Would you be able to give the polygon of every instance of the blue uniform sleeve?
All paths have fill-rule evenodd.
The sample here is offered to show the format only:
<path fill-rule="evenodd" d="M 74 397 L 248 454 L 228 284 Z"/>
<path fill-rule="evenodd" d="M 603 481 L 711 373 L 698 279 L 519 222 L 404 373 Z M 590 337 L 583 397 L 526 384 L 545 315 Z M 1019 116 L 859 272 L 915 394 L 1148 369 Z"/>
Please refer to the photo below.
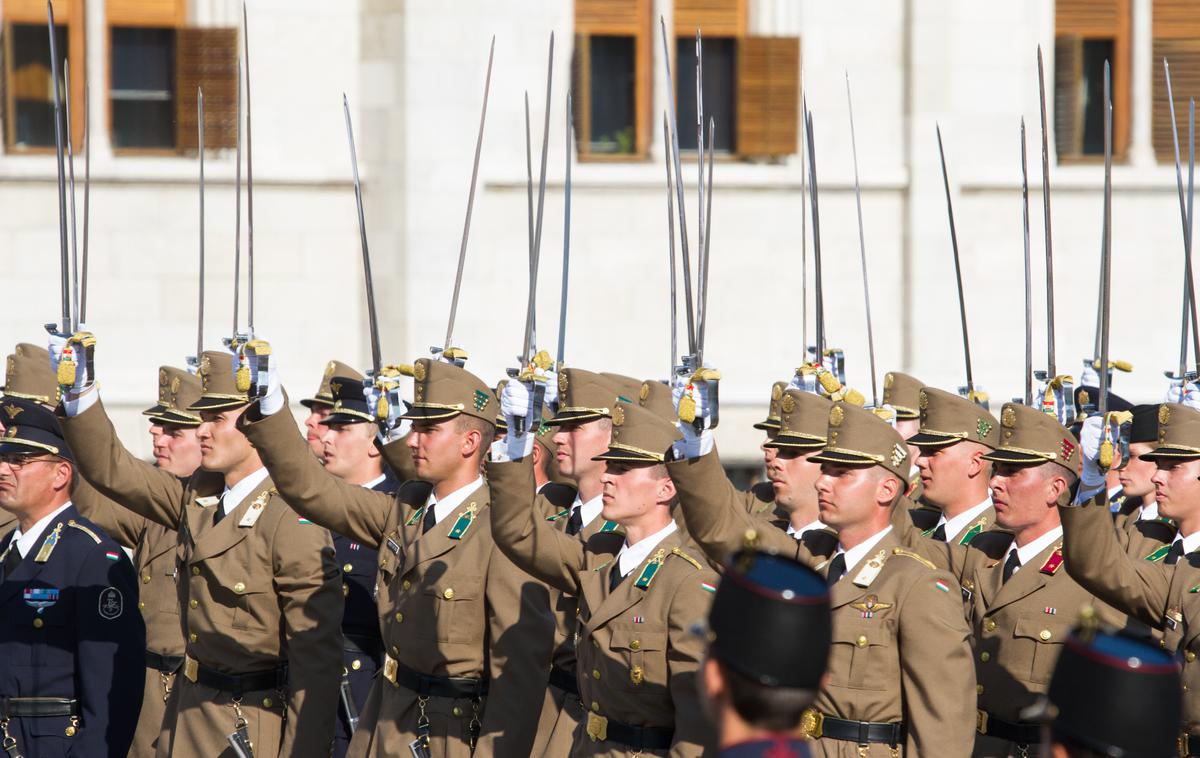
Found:
<path fill-rule="evenodd" d="M 82 727 L 76 749 L 80 755 L 125 756 L 129 750 L 137 724 L 144 688 L 145 626 L 138 608 L 138 593 L 133 566 L 115 543 L 89 544 L 77 577 L 75 617 L 77 621 L 76 667 Z"/>

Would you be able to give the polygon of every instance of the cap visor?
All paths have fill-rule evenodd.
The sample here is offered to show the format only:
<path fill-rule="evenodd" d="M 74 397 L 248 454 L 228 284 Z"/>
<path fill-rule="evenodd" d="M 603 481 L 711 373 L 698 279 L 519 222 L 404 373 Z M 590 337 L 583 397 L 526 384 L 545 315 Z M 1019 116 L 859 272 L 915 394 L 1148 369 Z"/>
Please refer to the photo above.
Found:
<path fill-rule="evenodd" d="M 441 407 L 429 407 L 417 404 L 413 404 L 405 414 L 399 418 L 416 421 L 431 421 L 436 422 L 448 420 L 456 417 L 462 413 L 460 410 Z"/>
<path fill-rule="evenodd" d="M 183 426 L 197 426 L 201 423 L 201 419 L 197 416 L 193 414 L 189 414 L 170 409 L 161 413 L 150 415 L 149 418 L 153 421 Z"/>
<path fill-rule="evenodd" d="M 314 405 L 327 406 L 332 406 L 334 402 L 330 399 L 327 399 L 318 397 L 316 398 L 308 398 L 300 400 L 300 404 L 305 407 L 311 409 Z"/>
<path fill-rule="evenodd" d="M 230 409 L 248 405 L 250 401 L 246 398 L 235 398 L 211 396 L 202 396 L 194 403 L 186 409 L 190 411 L 214 411 Z"/>
<path fill-rule="evenodd" d="M 67 460 L 73 460 L 68 449 L 61 441 L 49 442 L 13 437 L 9 437 L 0 442 L 0 454 L 11 453 L 33 454 L 42 453 L 49 453 L 63 458 Z"/>
<path fill-rule="evenodd" d="M 826 450 L 817 455 L 811 456 L 807 459 L 810 461 L 843 465 L 861 465 L 865 466 L 880 465 L 877 461 L 868 456 L 850 453 L 842 451 L 830 451 Z"/>
<path fill-rule="evenodd" d="M 151 407 L 142 411 L 142 415 L 151 416 L 159 415 L 169 410 L 168 406 L 159 403 Z"/>
<path fill-rule="evenodd" d="M 774 437 L 763 444 L 763 447 L 774 448 L 802 449 L 807 450 L 817 450 L 822 448 L 827 444 L 825 440 L 821 439 L 784 434 L 778 434 Z"/>
<path fill-rule="evenodd" d="M 545 422 L 549 426 L 555 426 L 565 424 L 586 422 L 606 417 L 604 414 L 589 410 L 562 410 L 555 417 Z"/>
<path fill-rule="evenodd" d="M 368 414 L 357 412 L 349 412 L 344 409 L 332 412 L 318 422 L 319 424 L 329 426 L 335 426 L 359 423 L 365 423 L 375 421 Z"/>
<path fill-rule="evenodd" d="M 778 431 L 781 427 L 779 420 L 768 419 L 767 420 L 753 424 L 753 428 L 766 431 Z"/>
<path fill-rule="evenodd" d="M 956 436 L 933 432 L 920 432 L 907 439 L 905 444 L 916 446 L 938 447 L 947 446 L 962 441 L 963 437 Z"/>
<path fill-rule="evenodd" d="M 897 419 L 906 420 L 914 420 L 920 418 L 920 412 L 914 409 L 905 407 L 893 406 L 895 410 Z"/>
<path fill-rule="evenodd" d="M 1141 454 L 1139 458 L 1152 461 L 1161 458 L 1190 459 L 1200 458 L 1200 451 L 1166 445 L 1162 445 L 1146 453 Z"/>
<path fill-rule="evenodd" d="M 592 458 L 595 461 L 612 461 L 621 462 L 655 464 L 662 463 L 663 461 L 644 454 L 637 453 L 626 449 L 616 448 L 610 448 L 601 454 Z"/>
<path fill-rule="evenodd" d="M 1053 460 L 1048 456 L 1042 456 L 1031 453 L 1005 449 L 997 449 L 982 456 L 983 459 L 996 462 L 1016 464 L 1040 464 Z"/>

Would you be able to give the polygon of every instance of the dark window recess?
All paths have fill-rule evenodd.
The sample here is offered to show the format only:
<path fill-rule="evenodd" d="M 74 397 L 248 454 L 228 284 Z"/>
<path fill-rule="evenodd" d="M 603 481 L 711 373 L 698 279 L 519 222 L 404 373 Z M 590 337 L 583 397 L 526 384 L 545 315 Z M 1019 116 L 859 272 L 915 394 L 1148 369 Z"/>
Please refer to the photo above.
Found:
<path fill-rule="evenodd" d="M 1081 79 L 1079 83 L 1082 115 L 1082 155 L 1104 155 L 1104 66 L 1106 61 L 1112 61 L 1114 54 L 1114 44 L 1112 39 L 1084 39 L 1082 45 Z"/>
<path fill-rule="evenodd" d="M 729 481 L 739 490 L 746 491 L 756 484 L 765 481 L 764 469 L 761 465 L 735 465 L 724 466 Z"/>
<path fill-rule="evenodd" d="M 590 82 L 590 152 L 594 154 L 632 154 L 635 150 L 635 38 L 631 36 L 591 36 L 589 40 Z"/>
<path fill-rule="evenodd" d="M 112 145 L 117 149 L 172 149 L 176 146 L 175 65 L 175 31 L 170 29 L 132 28 L 112 28 Z"/>
<path fill-rule="evenodd" d="M 736 40 L 732 38 L 704 38 L 702 44 L 704 89 L 703 96 L 705 139 L 707 149 L 709 117 L 715 120 L 714 148 L 716 152 L 732 153 L 735 149 L 736 78 Z M 694 37 L 681 37 L 677 39 L 676 63 L 672 73 L 675 79 L 680 150 L 695 150 L 697 141 L 696 84 L 696 54 Z"/>
<path fill-rule="evenodd" d="M 55 146 L 54 112 L 50 62 L 49 36 L 45 25 L 12 24 L 11 28 L 12 64 L 8 85 L 11 89 L 13 109 L 12 146 L 26 148 Z M 66 61 L 68 55 L 68 39 L 67 26 L 56 26 L 56 44 L 59 55 Z M 61 95 L 66 96 L 65 88 L 60 81 Z M 62 67 L 60 60 L 60 77 Z"/>

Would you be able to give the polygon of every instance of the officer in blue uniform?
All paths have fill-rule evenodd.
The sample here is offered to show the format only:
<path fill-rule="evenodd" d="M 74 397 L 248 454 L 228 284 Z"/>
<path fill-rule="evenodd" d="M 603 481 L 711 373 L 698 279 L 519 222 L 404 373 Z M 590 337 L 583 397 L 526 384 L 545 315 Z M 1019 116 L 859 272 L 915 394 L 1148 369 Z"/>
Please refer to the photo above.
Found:
<path fill-rule="evenodd" d="M 338 563 L 342 570 L 345 601 L 342 623 L 344 646 L 344 671 L 338 721 L 332 758 L 344 758 L 357 721 L 357 714 L 365 703 L 375 673 L 382 664 L 383 646 L 376 607 L 379 558 L 376 547 L 356 542 L 345 536 L 331 532 Z M 384 463 L 374 440 L 377 429 L 364 398 L 361 377 L 333 376 L 327 379 L 333 403 L 327 414 L 317 423 L 323 431 L 317 434 L 322 444 L 320 456 L 327 470 L 350 483 L 391 494 L 399 487 L 400 481 Z"/>
<path fill-rule="evenodd" d="M 72 755 L 88 758 L 124 757 L 129 749 L 142 703 L 145 630 L 138 603 L 134 569 L 121 548 L 92 523 L 81 516 L 71 502 L 74 462 L 53 413 L 32 401 L 5 396 L 0 405 L 6 428 L 0 440 L 0 508 L 16 518 L 16 527 L 0 537 L 0 737 L 7 758 Z"/>
<path fill-rule="evenodd" d="M 706 633 L 710 643 L 707 658 L 698 675 L 706 706 L 720 730 L 718 758 L 806 758 L 810 755 L 801 726 L 806 712 L 814 701 L 825 673 L 833 635 L 827 583 L 820 575 L 791 558 L 748 549 L 733 556 L 713 598 Z"/>

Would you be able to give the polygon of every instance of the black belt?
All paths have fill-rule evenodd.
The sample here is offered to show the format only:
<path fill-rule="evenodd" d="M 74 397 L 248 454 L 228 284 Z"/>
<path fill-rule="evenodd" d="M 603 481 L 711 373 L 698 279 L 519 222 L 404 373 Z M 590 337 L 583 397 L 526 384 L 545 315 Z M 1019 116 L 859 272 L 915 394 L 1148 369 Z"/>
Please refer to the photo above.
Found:
<path fill-rule="evenodd" d="M 228 692 L 236 696 L 249 692 L 286 689 L 288 680 L 288 669 L 286 664 L 273 669 L 237 674 L 219 672 L 209 668 L 189 657 L 185 657 L 183 673 L 188 680 L 222 692 Z"/>
<path fill-rule="evenodd" d="M 577 698 L 579 697 L 578 683 L 576 675 L 564 668 L 557 666 L 553 666 L 550 672 L 549 679 L 549 684 Z"/>
<path fill-rule="evenodd" d="M 900 722 L 870 722 L 847 720 L 824 715 L 810 708 L 803 716 L 801 722 L 801 730 L 813 740 L 822 737 L 853 742 L 860 745 L 879 743 L 895 746 L 904 741 L 904 724 Z"/>
<path fill-rule="evenodd" d="M 14 718 L 23 718 L 69 716 L 75 716 L 79 713 L 77 700 L 72 698 L 34 697 L 24 697 L 18 698 L 0 697 L 0 711 L 5 719 Z"/>
<path fill-rule="evenodd" d="M 635 753 L 646 750 L 669 750 L 673 744 L 674 729 L 670 727 L 644 727 L 627 725 L 609 720 L 606 725 L 606 740 L 623 744 Z"/>
<path fill-rule="evenodd" d="M 183 664 L 185 656 L 165 655 L 150 650 L 146 650 L 145 657 L 147 667 L 168 674 L 172 674 L 178 671 Z"/>
<path fill-rule="evenodd" d="M 451 698 L 478 699 L 486 695 L 488 690 L 488 679 L 461 677 L 447 677 L 421 674 L 387 657 L 385 664 L 385 678 L 392 680 L 395 685 L 403 687 L 421 696 L 427 696 Z M 394 669 L 394 677 L 387 676 L 387 664 L 391 664 Z"/>
<path fill-rule="evenodd" d="M 384 647 L 381 638 L 363 635 L 344 633 L 343 647 L 344 651 L 363 655 L 376 660 L 382 659 L 384 652 Z"/>
<path fill-rule="evenodd" d="M 977 732 L 984 735 L 1023 745 L 1041 744 L 1041 729 L 1040 725 L 1024 723 L 1015 723 L 1002 720 L 983 710 L 978 710 L 977 715 Z"/>

